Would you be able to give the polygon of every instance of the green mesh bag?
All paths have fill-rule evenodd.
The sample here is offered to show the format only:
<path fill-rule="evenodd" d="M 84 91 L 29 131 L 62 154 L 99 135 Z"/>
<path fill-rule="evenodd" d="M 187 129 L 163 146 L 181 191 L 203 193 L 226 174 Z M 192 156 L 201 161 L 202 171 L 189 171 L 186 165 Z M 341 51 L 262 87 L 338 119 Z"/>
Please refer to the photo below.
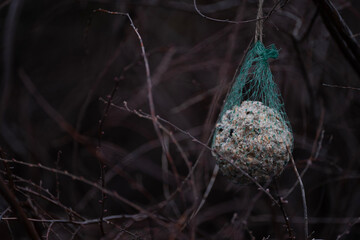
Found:
<path fill-rule="evenodd" d="M 268 58 L 278 58 L 278 52 L 274 45 L 266 49 L 261 41 L 257 41 L 247 54 L 239 74 L 234 83 L 227 97 L 216 126 L 212 143 L 213 153 L 223 174 L 229 177 L 234 181 L 240 183 L 244 183 L 250 180 L 241 173 L 240 168 L 258 181 L 263 182 L 269 181 L 272 177 L 280 175 L 289 160 L 293 145 L 293 138 L 290 124 L 286 115 L 279 90 L 275 83 L 269 65 Z"/>

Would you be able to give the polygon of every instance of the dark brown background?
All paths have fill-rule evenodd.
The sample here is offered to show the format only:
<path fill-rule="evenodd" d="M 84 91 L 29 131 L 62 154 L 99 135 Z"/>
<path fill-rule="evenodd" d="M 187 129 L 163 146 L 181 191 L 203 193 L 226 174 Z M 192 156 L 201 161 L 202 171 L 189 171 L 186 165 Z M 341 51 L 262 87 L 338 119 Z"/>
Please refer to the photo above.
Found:
<path fill-rule="evenodd" d="M 153 213 L 173 227 L 165 227 L 150 218 L 137 220 L 121 219 L 114 221 L 129 232 L 118 235 L 119 239 L 167 239 L 173 236 L 180 239 L 251 239 L 249 231 L 257 238 L 286 239 L 287 235 L 280 209 L 263 194 L 254 200 L 259 192 L 254 185 L 236 186 L 219 174 L 204 206 L 192 222 L 181 231 L 177 228 L 180 220 L 189 215 L 199 203 L 192 195 L 192 186 L 188 184 L 166 207 L 159 209 L 156 205 L 167 197 L 163 190 L 167 185 L 172 193 L 189 172 L 178 149 L 164 132 L 164 141 L 169 143 L 169 153 L 179 173 L 178 183 L 169 164 L 169 176 L 164 175 L 162 163 L 163 153 L 151 121 L 112 107 L 102 127 L 104 132 L 101 144 L 102 159 L 94 155 L 99 138 L 99 122 L 106 106 L 99 98 L 107 99 L 116 84 L 115 77 L 120 77 L 118 88 L 111 102 L 122 107 L 125 100 L 130 108 L 149 112 L 145 69 L 138 38 L 126 17 L 92 12 L 99 8 L 129 13 L 143 39 L 148 56 L 153 84 L 153 93 L 156 113 L 206 143 L 214 125 L 223 100 L 237 68 L 254 34 L 255 23 L 232 24 L 212 21 L 197 14 L 191 0 L 65 1 L 13 1 L 2 1 L 0 11 L 1 51 L 1 119 L 0 142 L 4 158 L 42 164 L 55 169 L 58 151 L 62 151 L 58 167 L 97 183 L 100 176 L 99 159 L 103 160 L 108 174 L 116 169 L 115 176 L 106 183 L 106 187 Z M 355 64 L 346 58 L 327 28 L 313 1 L 307 0 L 289 0 L 267 19 L 264 26 L 264 45 L 275 44 L 280 51 L 279 59 L 271 61 L 271 68 L 276 82 L 280 88 L 295 137 L 294 157 L 300 172 L 311 162 L 303 177 L 309 216 L 309 229 L 313 238 L 334 239 L 360 216 L 359 152 L 360 130 L 360 89 L 332 87 L 323 84 L 360 88 L 360 76 Z M 60 199 L 53 204 L 33 194 L 15 191 L 28 217 L 47 219 L 68 219 L 66 212 L 58 206 L 60 202 L 76 211 L 85 218 L 94 219 L 100 216 L 100 192 L 85 184 L 60 175 Z M 257 11 L 257 0 L 199 1 L 199 9 L 209 16 L 221 19 L 242 20 L 255 19 Z M 13 174 L 43 186 L 56 195 L 56 175 L 52 172 L 11 164 Z M 303 207 L 298 186 L 284 204 L 297 239 L 303 239 Z M 360 6 L 358 1 L 332 1 L 354 35 L 355 42 L 359 39 Z M 200 200 L 209 182 L 215 162 L 207 149 L 201 156 L 195 172 L 196 193 Z M 49 224 L 35 223 L 39 234 L 50 239 L 70 239 L 78 226 L 70 223 L 52 225 L 48 234 Z M 169 125 L 165 125 L 174 135 L 192 163 L 197 160 L 203 147 Z M 106 216 L 122 214 L 135 214 L 139 212 L 110 196 L 105 202 Z M 27 235 L 19 221 L 2 220 L 0 235 L 17 239 Z M 278 181 L 279 194 L 284 195 L 297 179 L 290 163 Z M 74 239 L 100 239 L 101 235 L 98 224 L 82 224 Z M 104 239 L 114 239 L 122 230 L 106 223 Z M 342 239 L 358 239 L 360 234 L 359 224 L 354 224 Z M 265 1 L 264 12 L 268 14 L 274 5 L 274 1 Z M 0 199 L 1 213 L 9 206 L 5 199 Z M 16 182 L 19 186 L 30 186 L 30 181 Z M 276 197 L 275 184 L 271 184 L 270 191 Z M 85 142 L 75 136 L 77 132 L 86 138 Z M 253 209 L 247 219 L 243 219 L 249 208 Z M 8 182 L 9 174 L 3 174 L 3 178 Z M 16 216 L 10 211 L 3 216 Z M 64 121 L 73 128 L 64 128 Z M 34 89 L 28 87 L 33 82 Z"/>

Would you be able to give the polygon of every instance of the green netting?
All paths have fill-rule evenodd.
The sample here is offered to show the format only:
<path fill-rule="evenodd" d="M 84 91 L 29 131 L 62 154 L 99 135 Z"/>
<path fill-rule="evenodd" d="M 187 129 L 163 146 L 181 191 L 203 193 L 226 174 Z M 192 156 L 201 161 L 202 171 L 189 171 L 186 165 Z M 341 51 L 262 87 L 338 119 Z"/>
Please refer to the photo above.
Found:
<path fill-rule="evenodd" d="M 221 115 L 235 105 L 240 105 L 242 101 L 246 100 L 255 101 L 259 101 L 263 103 L 267 106 L 278 111 L 286 119 L 286 115 L 283 109 L 283 105 L 281 101 L 281 97 L 279 93 L 278 88 L 274 81 L 269 65 L 268 60 L 270 58 L 276 59 L 278 56 L 278 51 L 273 44 L 267 49 L 259 40 L 248 53 L 245 58 L 239 74 L 229 93 L 222 111 Z"/>
<path fill-rule="evenodd" d="M 274 45 L 267 48 L 258 40 L 247 54 L 245 58 L 239 74 L 234 83 L 227 97 L 219 118 L 215 131 L 212 146 L 215 151 L 223 157 L 216 155 L 218 163 L 222 172 L 230 177 L 237 182 L 244 182 L 244 179 L 239 172 L 233 165 L 229 164 L 229 160 L 252 176 L 256 178 L 260 181 L 267 181 L 272 177 L 280 174 L 287 163 L 290 155 L 289 150 L 292 150 L 293 140 L 291 128 L 287 117 L 279 90 L 275 83 L 269 65 L 268 58 L 278 58 L 278 52 Z"/>

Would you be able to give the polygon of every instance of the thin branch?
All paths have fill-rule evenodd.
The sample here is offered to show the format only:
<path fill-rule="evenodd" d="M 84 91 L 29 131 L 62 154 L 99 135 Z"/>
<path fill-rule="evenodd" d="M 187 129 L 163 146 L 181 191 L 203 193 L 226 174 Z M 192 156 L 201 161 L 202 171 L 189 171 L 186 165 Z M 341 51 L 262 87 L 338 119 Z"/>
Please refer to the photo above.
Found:
<path fill-rule="evenodd" d="M 159 128 L 157 124 L 157 118 L 156 118 L 154 102 L 152 92 L 152 83 L 149 64 L 145 49 L 142 38 L 138 30 L 135 26 L 132 19 L 128 13 L 116 12 L 103 9 L 99 8 L 99 9 L 93 11 L 98 12 L 102 12 L 114 15 L 119 15 L 126 16 L 130 22 L 130 26 L 132 27 L 136 34 L 139 40 L 142 53 L 145 66 L 146 74 L 146 79 L 148 87 L 148 98 L 150 110 L 151 115 L 154 128 L 159 139 L 162 143 L 162 137 Z M 165 148 L 164 145 L 163 148 Z"/>
<path fill-rule="evenodd" d="M 292 155 L 290 151 L 290 149 L 288 149 L 293 168 L 297 177 L 298 178 L 301 190 L 302 199 L 303 203 L 304 219 L 304 227 L 305 239 L 307 239 L 309 235 L 308 232 L 308 220 L 307 205 L 306 200 L 305 189 L 300 175 L 299 174 L 298 170 L 297 170 L 295 162 Z"/>
<path fill-rule="evenodd" d="M 77 234 L 78 234 L 81 229 L 81 226 L 79 226 L 74 232 L 72 235 L 70 240 L 76 239 L 75 238 Z"/>
<path fill-rule="evenodd" d="M 279 191 L 278 182 L 276 178 L 275 180 L 275 184 L 274 184 L 276 191 L 277 196 L 278 194 L 278 200 L 283 217 L 285 221 L 287 230 L 289 235 L 289 239 L 295 239 L 295 238 L 294 234 L 290 225 L 289 218 L 284 206 L 287 202 L 286 200 L 279 195 Z"/>
<path fill-rule="evenodd" d="M 197 2 L 196 0 L 193 0 L 194 7 L 197 13 L 204 18 L 214 21 L 219 22 L 227 23 L 238 24 L 246 23 L 255 22 L 259 20 L 261 20 L 259 19 L 253 19 L 241 21 L 232 21 L 228 19 L 220 19 L 214 18 L 207 16 L 200 11 L 198 7 Z M 264 17 L 261 19 L 265 19 Z"/>
<path fill-rule="evenodd" d="M 100 222 L 100 218 L 83 220 L 84 221 L 73 221 L 66 219 L 44 219 L 28 218 L 28 220 L 32 222 L 49 223 L 64 223 L 78 225 L 85 225 L 96 224 Z M 141 221 L 147 218 L 147 214 L 132 214 L 134 215 L 127 214 L 124 214 L 120 215 L 113 215 L 104 217 L 103 220 L 104 221 L 109 225 L 111 220 L 127 219 L 131 219 L 135 221 Z M 19 220 L 19 218 L 17 217 L 4 217 L 3 220 L 12 221 Z"/>
<path fill-rule="evenodd" d="M 131 201 L 121 196 L 115 191 L 114 191 L 104 188 L 99 184 L 86 179 L 84 177 L 75 175 L 68 172 L 69 171 L 64 171 L 48 167 L 41 164 L 35 164 L 19 161 L 15 159 L 11 159 L 11 160 L 0 158 L 0 161 L 10 163 L 14 163 L 33 168 L 37 168 L 54 173 L 58 173 L 59 174 L 70 178 L 73 180 L 81 182 L 85 184 L 93 187 L 120 201 L 130 206 L 135 209 L 151 218 L 160 224 L 165 225 L 166 227 L 166 222 L 163 221 L 158 218 L 160 217 L 148 211 Z"/>
<path fill-rule="evenodd" d="M 10 210 L 12 209 L 9 207 L 7 207 L 0 215 L 0 221 L 1 221 L 5 214 Z"/>
<path fill-rule="evenodd" d="M 49 240 L 49 238 L 52 226 L 56 223 L 54 222 L 50 223 L 50 224 L 47 231 L 45 238 L 47 240 Z"/>
<path fill-rule="evenodd" d="M 102 149 L 102 137 L 104 133 L 103 129 L 104 123 L 108 115 L 110 108 L 110 104 L 112 101 L 119 86 L 119 82 L 120 82 L 118 78 L 115 78 L 115 86 L 112 91 L 111 93 L 108 97 L 108 103 L 105 108 L 102 115 L 101 120 L 99 120 L 98 135 L 98 142 L 97 153 L 102 157 L 98 158 L 99 162 L 100 170 L 100 179 L 102 188 L 106 188 L 105 171 L 106 166 L 105 164 L 101 159 L 103 158 Z M 102 193 L 101 191 L 101 199 L 99 202 L 101 206 L 100 211 L 100 219 L 103 219 L 105 210 L 105 204 L 106 196 L 103 191 Z M 102 221 L 98 224 L 100 225 L 100 230 L 103 236 L 105 235 L 104 229 Z"/>
<path fill-rule="evenodd" d="M 102 219 L 98 218 L 96 219 L 92 219 L 81 221 L 73 221 L 65 219 L 45 219 L 29 218 L 27 219 L 31 222 L 38 223 L 49 223 L 50 225 L 51 226 L 55 224 L 69 224 L 81 226 L 89 225 L 93 224 L 97 224 L 103 221 L 107 224 L 115 225 L 110 221 L 112 220 L 129 219 L 131 219 L 135 221 L 140 221 L 144 220 L 148 216 L 140 214 L 129 215 L 125 214 L 123 215 L 115 215 L 107 216 Z M 17 221 L 20 219 L 16 217 L 4 217 L 3 220 L 8 221 Z M 122 231 L 127 233 L 135 237 L 139 236 L 126 230 L 120 227 L 121 231 Z M 79 228 L 74 232 L 78 234 Z"/>
<path fill-rule="evenodd" d="M 60 199 L 60 183 L 59 179 L 58 174 L 55 175 L 56 179 L 56 198 L 59 199 Z M 61 157 L 62 151 L 58 151 L 56 163 L 56 168 L 59 169 L 59 164 Z"/>
<path fill-rule="evenodd" d="M 329 32 L 350 64 L 353 68 L 356 73 L 360 76 L 360 47 L 355 38 L 353 34 L 342 17 L 333 4 L 330 0 L 313 0 L 317 6 L 324 23 Z"/>
<path fill-rule="evenodd" d="M 264 17 L 253 19 L 241 21 L 232 21 L 228 19 L 219 19 L 207 16 L 200 11 L 197 4 L 197 0 L 193 0 L 193 4 L 196 11 L 199 15 L 206 19 L 218 22 L 229 23 L 234 24 L 238 24 L 254 22 L 261 21 L 266 21 L 276 10 L 276 9 L 278 6 L 282 1 L 283 0 L 278 0 L 273 6 L 267 15 Z M 282 8 L 286 5 L 287 1 L 280 7 Z"/>
<path fill-rule="evenodd" d="M 208 196 L 209 195 L 212 188 L 216 179 L 216 177 L 219 171 L 219 166 L 217 165 L 216 164 L 213 170 L 212 176 L 209 182 L 205 192 L 201 201 L 201 202 L 196 210 L 196 211 L 193 212 L 188 221 L 189 222 L 196 216 L 201 209 L 205 203 Z"/>
<path fill-rule="evenodd" d="M 147 56 L 142 38 L 138 30 L 135 26 L 132 19 L 128 13 L 116 12 L 103 9 L 96 9 L 98 10 L 94 10 L 94 12 L 102 12 L 114 15 L 119 15 L 126 16 L 130 22 L 130 26 L 132 27 L 136 34 L 138 38 L 140 45 L 144 62 L 145 66 L 148 98 L 151 117 L 154 129 L 158 138 L 161 143 L 163 151 L 165 151 L 169 160 L 171 161 L 171 157 L 164 143 L 159 127 L 157 123 L 158 119 L 157 120 L 156 114 L 153 95 L 152 92 L 152 83 L 150 70 L 149 63 Z M 167 56 L 164 60 L 170 59 L 175 51 L 171 49 L 166 56 Z"/>
<path fill-rule="evenodd" d="M 27 187 L 22 187 L 18 186 L 17 188 L 18 192 L 20 190 L 26 192 L 27 192 L 33 195 L 41 198 L 47 200 L 47 201 L 52 203 L 57 206 L 62 208 L 70 215 L 76 216 L 77 217 L 82 220 L 84 220 L 84 218 L 79 214 L 73 210 L 71 208 L 67 207 L 58 201 L 55 200 L 43 195 L 36 192 L 32 190 Z"/>
<path fill-rule="evenodd" d="M 255 179 L 242 169 L 237 166 L 228 159 L 224 157 L 216 151 L 209 147 L 209 146 L 190 134 L 189 132 L 185 131 L 173 124 L 167 120 L 157 115 L 157 119 L 164 123 L 165 123 L 172 127 L 178 131 L 186 135 L 190 138 L 195 142 L 201 145 L 206 149 L 213 152 L 214 153 L 225 160 L 235 168 L 257 186 L 259 190 L 264 192 L 273 202 L 275 205 L 279 206 L 279 204 L 275 198 L 272 195 L 269 190 L 270 189 L 266 189 Z M 142 111 L 133 110 L 128 107 L 126 103 L 127 102 L 124 102 L 125 106 L 124 107 L 118 106 L 112 103 L 112 107 L 113 106 L 118 109 L 128 111 L 142 118 L 148 119 L 150 120 L 152 119 L 151 115 L 147 114 Z M 185 178 L 186 182 L 192 173 L 193 174 L 194 169 L 196 168 L 197 164 L 195 163 L 192 169 L 192 172 Z M 178 188 L 173 194 L 180 190 L 178 186 Z M 162 203 L 158 205 L 162 206 L 164 204 Z M 184 184 L 184 181 L 180 187 Z"/>
<path fill-rule="evenodd" d="M 12 208 L 14 209 L 18 216 L 20 220 L 24 225 L 28 234 L 29 235 L 31 239 L 36 240 L 40 239 L 40 238 L 33 225 L 29 220 L 19 202 L 13 192 L 11 192 L 5 183 L 1 176 L 0 177 L 0 192 L 1 194 Z"/>
<path fill-rule="evenodd" d="M 301 171 L 300 177 L 302 178 L 310 167 L 313 161 L 315 161 L 318 157 L 321 149 L 324 136 L 323 124 L 324 122 L 325 113 L 325 109 L 323 107 L 320 114 L 319 126 L 318 124 L 318 126 L 316 136 L 313 145 L 310 157 L 307 159 L 305 168 Z M 290 189 L 282 198 L 285 199 L 292 193 L 299 183 L 299 178 L 295 183 Z"/>
<path fill-rule="evenodd" d="M 309 217 L 309 224 L 315 225 L 324 224 L 328 225 L 330 224 L 334 224 L 334 225 L 351 223 L 356 222 L 356 220 L 360 218 L 360 217 L 350 218 L 352 217 Z M 263 223 L 267 225 L 271 221 L 282 222 L 284 217 L 280 215 L 276 215 L 278 216 L 263 214 L 265 215 L 259 214 L 261 215 L 252 216 L 250 217 L 250 221 L 254 223 Z M 293 216 L 292 218 L 292 222 L 297 223 L 303 223 L 303 216 Z"/>
<path fill-rule="evenodd" d="M 360 222 L 360 217 L 359 217 L 354 220 L 348 223 L 348 225 L 343 233 L 339 234 L 336 239 L 336 240 L 340 240 L 343 237 L 349 234 L 350 233 L 350 229 L 356 224 Z"/>
<path fill-rule="evenodd" d="M 353 90 L 360 91 L 360 88 L 353 87 L 347 86 L 343 86 L 337 85 L 327 84 L 323 83 L 322 85 L 327 87 L 338 88 L 345 89 L 349 89 Z"/>

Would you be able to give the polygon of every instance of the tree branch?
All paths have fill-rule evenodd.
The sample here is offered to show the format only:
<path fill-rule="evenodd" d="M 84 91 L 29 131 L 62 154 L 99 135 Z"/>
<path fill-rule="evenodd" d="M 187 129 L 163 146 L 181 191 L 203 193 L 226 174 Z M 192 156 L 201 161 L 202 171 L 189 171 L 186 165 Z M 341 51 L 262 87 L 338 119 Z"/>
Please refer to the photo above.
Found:
<path fill-rule="evenodd" d="M 14 210 L 17 214 L 19 218 L 23 223 L 24 224 L 29 236 L 33 239 L 36 240 L 40 239 L 40 238 L 33 225 L 29 220 L 16 197 L 13 192 L 11 192 L 5 183 L 1 176 L 0 177 L 0 193 Z"/>
<path fill-rule="evenodd" d="M 317 6 L 324 23 L 332 37 L 333 37 L 346 59 L 347 59 L 360 78 L 360 49 L 359 45 L 355 39 L 353 34 L 335 7 L 330 0 L 313 0 Z"/>

